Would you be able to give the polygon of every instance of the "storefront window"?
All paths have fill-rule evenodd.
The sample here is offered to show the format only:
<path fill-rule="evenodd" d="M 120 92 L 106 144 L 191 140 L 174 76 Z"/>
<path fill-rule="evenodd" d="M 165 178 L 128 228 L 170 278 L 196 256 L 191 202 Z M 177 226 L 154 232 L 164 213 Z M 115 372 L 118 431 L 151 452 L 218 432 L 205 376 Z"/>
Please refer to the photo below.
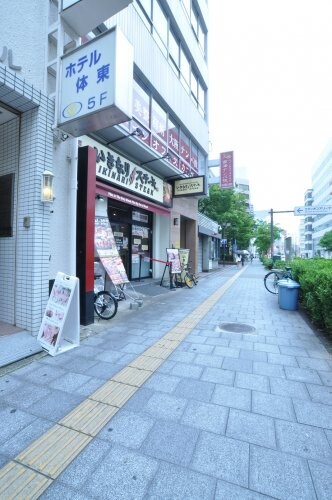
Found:
<path fill-rule="evenodd" d="M 136 118 L 144 125 L 148 128 L 150 128 L 150 98 L 148 93 L 144 91 L 144 90 L 135 80 L 133 83 L 133 116 Z"/>

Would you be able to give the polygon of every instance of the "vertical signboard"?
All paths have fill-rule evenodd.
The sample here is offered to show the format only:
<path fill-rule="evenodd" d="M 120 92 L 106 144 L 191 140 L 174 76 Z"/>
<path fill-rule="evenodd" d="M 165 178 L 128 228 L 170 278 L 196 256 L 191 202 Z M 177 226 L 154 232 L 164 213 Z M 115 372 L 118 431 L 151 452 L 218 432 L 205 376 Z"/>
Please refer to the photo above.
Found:
<path fill-rule="evenodd" d="M 79 282 L 78 278 L 58 272 L 48 301 L 37 339 L 41 345 L 50 355 L 54 356 L 80 345 L 80 327 L 79 304 Z"/>
<path fill-rule="evenodd" d="M 132 108 L 133 62 L 133 48 L 123 34 L 115 27 L 66 55 L 61 59 L 60 100 L 58 122 L 58 127 L 76 137 L 97 130 L 124 122 L 131 118 Z"/>
<path fill-rule="evenodd" d="M 220 186 L 222 189 L 233 188 L 234 184 L 234 174 L 233 155 L 233 151 L 229 151 L 231 152 L 226 152 L 220 153 Z"/>

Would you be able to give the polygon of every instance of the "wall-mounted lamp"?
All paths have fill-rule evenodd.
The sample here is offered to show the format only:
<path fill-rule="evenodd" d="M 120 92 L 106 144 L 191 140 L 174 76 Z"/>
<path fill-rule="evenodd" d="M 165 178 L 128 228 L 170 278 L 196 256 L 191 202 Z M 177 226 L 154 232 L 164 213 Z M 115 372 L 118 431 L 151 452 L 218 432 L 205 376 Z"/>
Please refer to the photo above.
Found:
<path fill-rule="evenodd" d="M 107 143 L 107 146 L 115 143 L 121 140 L 126 139 L 129 137 L 134 136 L 136 136 L 142 138 L 144 137 L 144 133 L 142 129 L 138 127 L 134 130 L 134 131 L 127 135 L 116 139 Z"/>
<path fill-rule="evenodd" d="M 171 158 L 170 157 L 169 153 L 164 154 L 166 155 L 156 158 L 155 158 L 146 162 L 142 163 L 141 166 L 143 166 L 158 160 L 167 159 Z"/>
<path fill-rule="evenodd" d="M 179 218 L 174 218 L 173 221 L 173 225 L 175 226 L 179 226 Z"/>
<path fill-rule="evenodd" d="M 44 202 L 53 202 L 54 198 L 53 186 L 54 174 L 51 172 L 46 170 L 42 173 L 41 194 L 41 201 Z"/>
<path fill-rule="evenodd" d="M 98 202 L 99 201 L 104 202 L 104 199 L 101 195 L 97 194 L 95 198 Z"/>

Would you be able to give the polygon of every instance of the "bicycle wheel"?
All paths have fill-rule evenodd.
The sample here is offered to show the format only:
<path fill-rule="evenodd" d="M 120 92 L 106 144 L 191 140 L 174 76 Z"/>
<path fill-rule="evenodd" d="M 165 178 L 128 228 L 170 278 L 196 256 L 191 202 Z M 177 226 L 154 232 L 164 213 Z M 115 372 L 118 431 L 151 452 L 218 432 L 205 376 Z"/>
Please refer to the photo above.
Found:
<path fill-rule="evenodd" d="M 198 276 L 195 274 L 193 274 L 192 277 L 194 284 L 197 285 L 198 283 Z"/>
<path fill-rule="evenodd" d="M 184 277 L 184 281 L 186 286 L 189 288 L 193 288 L 194 284 L 194 280 L 193 280 L 192 276 L 190 276 L 187 272 Z"/>
<path fill-rule="evenodd" d="M 267 291 L 268 291 L 273 294 L 278 294 L 278 281 L 280 278 L 278 273 L 274 271 L 271 271 L 265 275 L 264 280 L 264 285 Z"/>
<path fill-rule="evenodd" d="M 102 319 L 108 320 L 112 318 L 116 315 L 118 308 L 118 302 L 109 292 L 105 291 L 99 291 L 96 295 L 94 306 L 95 311 L 98 316 Z"/>

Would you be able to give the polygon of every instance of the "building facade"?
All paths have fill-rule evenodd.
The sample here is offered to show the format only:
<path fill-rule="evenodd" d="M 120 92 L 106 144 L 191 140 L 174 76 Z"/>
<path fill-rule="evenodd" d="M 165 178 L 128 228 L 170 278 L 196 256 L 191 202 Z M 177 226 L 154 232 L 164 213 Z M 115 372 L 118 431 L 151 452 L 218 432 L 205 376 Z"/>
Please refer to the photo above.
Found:
<path fill-rule="evenodd" d="M 91 3 L 90 10 L 71 16 L 71 8 L 79 8 L 74 0 L 65 0 L 63 5 L 56 0 L 26 2 L 18 0 L 14 6 L 8 5 L 0 21 L 0 210 L 1 214 L 0 241 L 0 322 L 9 323 L 37 335 L 52 282 L 59 271 L 72 275 L 82 274 L 81 284 L 88 293 L 93 293 L 93 283 L 85 278 L 86 269 L 78 266 L 82 244 L 93 237 L 95 216 L 106 217 L 115 235 L 115 241 L 129 279 L 136 279 L 140 260 L 144 277 L 161 277 L 166 259 L 166 247 L 190 248 L 192 265 L 197 270 L 198 258 L 198 198 L 189 182 L 181 185 L 180 180 L 204 178 L 207 168 L 208 140 L 207 107 L 208 98 L 207 41 L 207 0 L 146 0 Z M 91 64 L 99 59 L 92 43 L 113 29 L 119 30 L 133 50 L 131 95 L 126 98 L 131 104 L 130 113 L 116 124 L 105 121 L 97 126 L 90 120 L 91 130 L 79 135 L 59 125 L 59 100 L 65 89 L 60 87 L 61 61 L 87 43 Z M 53 192 L 48 201 L 41 201 L 41 190 L 47 174 L 53 179 Z M 117 68 L 129 63 L 124 54 L 116 53 Z M 85 151 L 88 151 L 88 177 L 82 178 Z M 91 251 L 84 263 L 91 273 Z M 90 95 L 88 102 L 93 107 L 95 100 Z M 96 19 L 95 25 L 89 26 L 91 19 Z M 199 196 L 205 188 L 200 187 Z"/>

